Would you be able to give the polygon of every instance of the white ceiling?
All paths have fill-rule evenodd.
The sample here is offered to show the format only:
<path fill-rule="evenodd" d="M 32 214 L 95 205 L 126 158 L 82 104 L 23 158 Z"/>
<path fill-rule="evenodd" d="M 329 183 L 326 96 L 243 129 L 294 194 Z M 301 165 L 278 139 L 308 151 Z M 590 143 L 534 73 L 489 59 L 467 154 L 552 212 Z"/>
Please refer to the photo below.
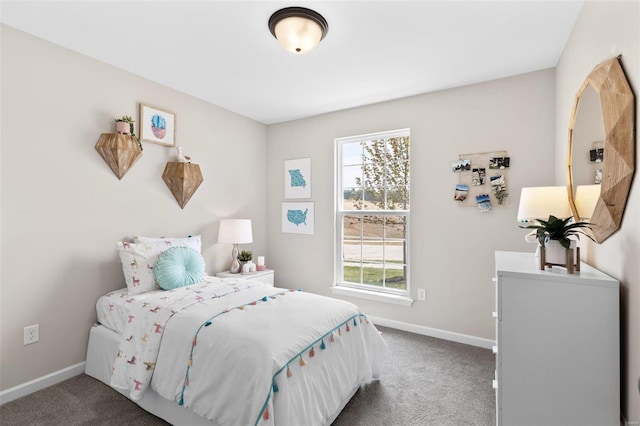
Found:
<path fill-rule="evenodd" d="M 556 66 L 582 6 L 582 1 L 561 0 L 443 1 L 233 1 L 6 1 L 0 4 L 0 18 L 3 23 L 264 123 L 270 124 L 544 69 Z M 267 28 L 267 20 L 274 11 L 287 6 L 306 6 L 322 14 L 330 24 L 328 34 L 318 48 L 305 55 L 294 55 L 282 49 Z"/>

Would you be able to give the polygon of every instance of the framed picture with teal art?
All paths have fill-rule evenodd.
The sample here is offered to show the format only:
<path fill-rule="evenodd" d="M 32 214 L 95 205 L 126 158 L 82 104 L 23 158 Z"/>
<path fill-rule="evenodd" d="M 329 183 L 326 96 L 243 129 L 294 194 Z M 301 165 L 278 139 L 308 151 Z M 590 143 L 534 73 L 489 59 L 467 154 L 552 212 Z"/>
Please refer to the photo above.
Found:
<path fill-rule="evenodd" d="M 140 140 L 142 141 L 154 143 L 170 147 L 176 147 L 175 133 L 176 131 L 176 114 L 163 109 L 145 104 L 140 103 Z"/>
<path fill-rule="evenodd" d="M 285 181 L 284 196 L 285 199 L 307 199 L 311 198 L 311 158 L 304 158 L 302 159 L 285 160 L 284 181 Z"/>
<path fill-rule="evenodd" d="M 314 202 L 282 202 L 282 233 L 312 234 L 314 234 Z"/>

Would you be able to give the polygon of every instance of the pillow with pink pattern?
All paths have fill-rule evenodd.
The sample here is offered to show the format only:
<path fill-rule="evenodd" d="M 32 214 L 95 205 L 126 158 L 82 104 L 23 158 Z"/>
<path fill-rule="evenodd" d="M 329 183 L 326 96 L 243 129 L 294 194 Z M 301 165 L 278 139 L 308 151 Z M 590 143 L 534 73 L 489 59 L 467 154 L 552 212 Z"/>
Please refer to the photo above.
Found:
<path fill-rule="evenodd" d="M 121 242 L 117 242 L 116 247 L 121 261 L 126 284 L 129 294 L 138 294 L 161 288 L 157 284 L 153 269 L 156 261 L 163 252 L 172 247 L 189 247 L 195 250 L 199 253 L 201 249 L 201 240 L 199 235 L 194 237 L 182 239 L 162 239 L 158 241 L 141 242 L 137 243 Z"/>

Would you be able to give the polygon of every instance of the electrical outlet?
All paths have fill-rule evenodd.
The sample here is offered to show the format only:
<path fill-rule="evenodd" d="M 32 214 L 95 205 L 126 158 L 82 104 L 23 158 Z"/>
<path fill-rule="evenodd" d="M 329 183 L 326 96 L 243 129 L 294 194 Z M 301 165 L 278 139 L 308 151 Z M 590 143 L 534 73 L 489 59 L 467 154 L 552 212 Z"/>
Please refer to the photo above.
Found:
<path fill-rule="evenodd" d="M 419 288 L 418 291 L 418 300 L 423 301 L 427 300 L 426 299 L 426 289 Z"/>
<path fill-rule="evenodd" d="M 34 325 L 30 326 L 24 328 L 23 333 L 23 345 L 27 345 L 38 342 L 39 340 L 39 324 Z"/>

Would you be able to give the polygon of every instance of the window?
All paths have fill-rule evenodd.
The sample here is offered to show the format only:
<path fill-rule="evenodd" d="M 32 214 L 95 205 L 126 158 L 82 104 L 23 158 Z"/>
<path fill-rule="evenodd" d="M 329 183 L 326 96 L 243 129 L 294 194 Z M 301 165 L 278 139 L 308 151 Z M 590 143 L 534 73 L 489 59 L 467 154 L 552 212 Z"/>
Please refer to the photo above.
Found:
<path fill-rule="evenodd" d="M 337 180 L 336 237 L 336 282 L 337 286 L 402 296 L 409 296 L 408 234 L 410 211 L 409 193 L 410 189 L 410 159 L 409 150 L 410 134 L 409 129 L 353 137 L 336 139 Z"/>

